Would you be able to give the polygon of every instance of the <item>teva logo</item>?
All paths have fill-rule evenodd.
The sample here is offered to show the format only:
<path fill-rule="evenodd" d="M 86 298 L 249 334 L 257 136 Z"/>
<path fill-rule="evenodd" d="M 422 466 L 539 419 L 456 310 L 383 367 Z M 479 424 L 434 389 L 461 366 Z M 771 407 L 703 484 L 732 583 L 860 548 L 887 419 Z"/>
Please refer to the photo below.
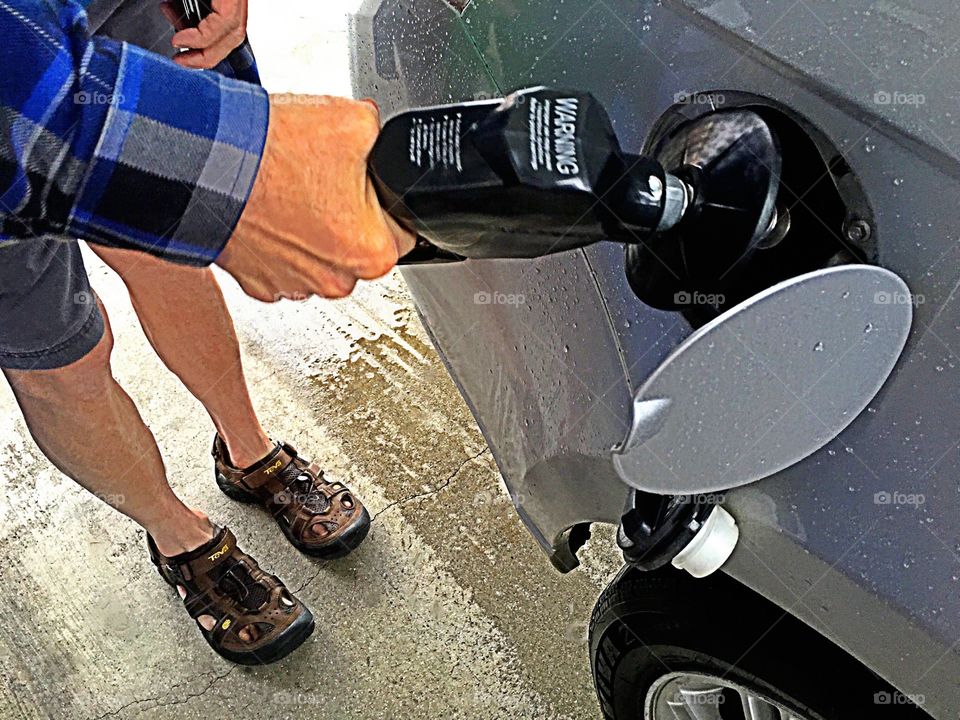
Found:
<path fill-rule="evenodd" d="M 265 474 L 271 474 L 282 466 L 282 462 L 279 458 L 275 463 L 269 466 L 265 470 Z"/>
<path fill-rule="evenodd" d="M 229 552 L 229 545 L 225 544 L 222 548 L 210 556 L 209 555 L 209 560 L 212 562 L 223 556 Z"/>
<path fill-rule="evenodd" d="M 564 175 L 575 175 L 579 173 L 579 167 L 576 150 L 576 124 L 579 100 L 575 97 L 569 98 L 557 98 L 555 105 L 554 131 L 555 165 L 558 172 Z"/>

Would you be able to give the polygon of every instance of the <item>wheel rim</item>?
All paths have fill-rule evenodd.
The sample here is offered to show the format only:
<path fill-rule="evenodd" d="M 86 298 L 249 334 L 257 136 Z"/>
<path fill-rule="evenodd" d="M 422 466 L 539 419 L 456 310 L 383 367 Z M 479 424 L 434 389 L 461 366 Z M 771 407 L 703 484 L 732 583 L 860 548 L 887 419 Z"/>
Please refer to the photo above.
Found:
<path fill-rule="evenodd" d="M 644 708 L 644 720 L 729 720 L 743 718 L 747 720 L 818 720 L 812 716 L 799 714 L 788 708 L 789 700 L 766 691 L 761 692 L 728 680 L 705 674 L 683 673 L 672 673 L 658 680 L 647 693 Z"/>

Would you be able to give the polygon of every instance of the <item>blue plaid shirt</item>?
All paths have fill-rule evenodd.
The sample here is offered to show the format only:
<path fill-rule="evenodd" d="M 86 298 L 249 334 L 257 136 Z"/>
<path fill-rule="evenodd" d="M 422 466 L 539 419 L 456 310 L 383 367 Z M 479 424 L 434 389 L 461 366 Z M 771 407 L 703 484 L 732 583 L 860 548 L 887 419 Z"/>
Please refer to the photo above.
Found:
<path fill-rule="evenodd" d="M 216 73 L 189 70 L 132 45 L 90 35 L 84 6 L 74 0 L 0 0 L 0 171 L 0 242 L 26 241 L 52 234 L 118 247 L 142 250 L 183 263 L 205 265 L 214 260 L 232 233 L 248 197 L 259 166 L 268 125 L 268 98 L 261 87 Z"/>

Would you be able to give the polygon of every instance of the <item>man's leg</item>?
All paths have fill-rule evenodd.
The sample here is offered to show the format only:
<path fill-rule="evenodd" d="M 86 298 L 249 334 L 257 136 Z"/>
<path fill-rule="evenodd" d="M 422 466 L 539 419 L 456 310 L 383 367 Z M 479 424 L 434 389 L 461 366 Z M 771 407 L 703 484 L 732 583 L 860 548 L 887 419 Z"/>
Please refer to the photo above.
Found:
<path fill-rule="evenodd" d="M 4 370 L 32 435 L 40 449 L 61 471 L 135 521 L 147 530 L 165 555 L 172 556 L 203 545 L 212 537 L 212 527 L 204 514 L 193 511 L 177 498 L 167 481 L 164 466 L 154 438 L 130 398 L 111 375 L 110 356 L 113 344 L 112 332 L 104 314 L 105 326 L 102 337 L 93 350 L 78 360 L 64 367 L 40 370 Z"/>
<path fill-rule="evenodd" d="M 12 388 L 32 436 L 45 455 L 68 476 L 144 527 L 151 537 L 150 555 L 166 581 L 176 586 L 189 611 L 205 631 L 204 637 L 215 651 L 236 662 L 259 664 L 279 659 L 303 643 L 314 627 L 311 613 L 273 576 L 262 572 L 255 560 L 238 549 L 234 536 L 225 528 L 214 528 L 205 515 L 184 505 L 171 490 L 156 442 L 128 396 L 111 375 L 110 358 L 114 340 L 104 309 L 90 288 L 77 243 L 54 238 L 0 246 L 0 366 Z"/>
<path fill-rule="evenodd" d="M 163 362 L 204 406 L 225 443 L 233 463 L 240 467 L 249 467 L 269 453 L 274 446 L 259 422 L 247 390 L 235 329 L 218 283 L 210 269 L 174 265 L 141 253 L 95 246 L 94 251 L 124 279 L 146 336 Z"/>
<path fill-rule="evenodd" d="M 158 355 L 202 403 L 216 426 L 221 442 L 215 442 L 214 451 L 218 485 L 231 497 L 267 507 L 291 543 L 301 551 L 319 557 L 340 557 L 360 545 L 369 530 L 370 518 L 360 499 L 342 483 L 324 473 L 320 467 L 295 453 L 290 446 L 273 444 L 259 423 L 248 394 L 233 324 L 215 277 L 209 270 L 177 266 L 127 251 L 97 248 L 96 253 L 124 278 L 144 330 Z"/>
<path fill-rule="evenodd" d="M 12 387 L 31 432 L 41 449 L 61 470 L 100 497 L 116 500 L 115 506 L 143 526 L 168 551 L 198 547 L 212 536 L 209 523 L 178 501 L 167 483 L 163 464 L 153 437 L 130 399 L 113 378 L 110 371 L 112 337 L 105 313 L 91 290 L 77 243 L 51 237 L 0 246 L 0 366 Z"/>

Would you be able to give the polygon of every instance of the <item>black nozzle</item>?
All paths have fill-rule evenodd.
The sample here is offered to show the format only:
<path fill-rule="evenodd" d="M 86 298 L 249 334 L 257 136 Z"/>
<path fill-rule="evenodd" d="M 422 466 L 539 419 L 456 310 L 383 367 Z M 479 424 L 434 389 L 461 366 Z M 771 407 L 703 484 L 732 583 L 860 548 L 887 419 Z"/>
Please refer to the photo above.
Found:
<path fill-rule="evenodd" d="M 738 277 L 770 230 L 779 183 L 780 154 L 776 138 L 761 117 L 748 110 L 719 110 L 679 127 L 644 157 L 623 153 L 604 108 L 589 93 L 541 88 L 518 91 L 503 99 L 426 108 L 400 114 L 387 122 L 369 158 L 370 173 L 384 208 L 420 238 L 415 252 L 400 260 L 402 264 L 449 262 L 467 258 L 534 258 L 611 239 L 627 245 L 627 273 L 632 287 L 643 302 L 665 309 L 678 309 L 676 297 L 695 292 L 722 295 L 726 286 Z"/>
<path fill-rule="evenodd" d="M 537 88 L 516 92 L 502 100 L 468 103 L 416 110 L 396 116 L 385 125 L 370 157 L 370 172 L 385 208 L 407 227 L 450 256 L 480 258 L 531 258 L 585 246 L 608 238 L 630 243 L 657 231 L 672 197 L 671 182 L 658 161 L 623 154 L 603 107 L 588 93 Z"/>

